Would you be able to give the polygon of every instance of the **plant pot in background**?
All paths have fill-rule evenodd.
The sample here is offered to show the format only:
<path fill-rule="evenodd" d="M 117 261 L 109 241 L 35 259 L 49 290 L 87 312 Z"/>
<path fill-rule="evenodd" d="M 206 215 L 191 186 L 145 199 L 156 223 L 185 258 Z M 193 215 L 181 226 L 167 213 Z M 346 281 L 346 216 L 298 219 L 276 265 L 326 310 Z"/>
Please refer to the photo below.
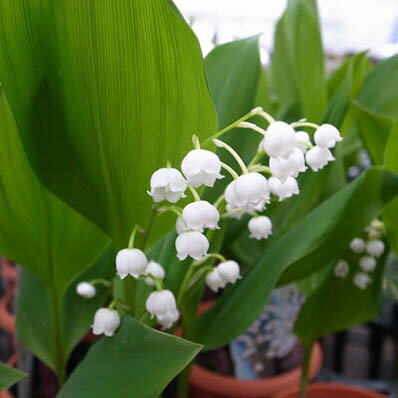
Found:
<path fill-rule="evenodd" d="M 301 371 L 299 367 L 284 373 L 275 376 L 262 379 L 252 380 L 244 380 L 221 374 L 214 372 L 196 364 L 193 364 L 190 381 L 191 385 L 191 398 L 270 398 L 275 396 L 278 392 L 292 389 L 299 385 Z M 316 343 L 313 350 L 310 368 L 310 378 L 314 377 L 319 370 L 322 364 L 322 351 L 319 343 Z M 214 301 L 208 301 L 201 304 L 199 308 L 198 315 L 202 314 L 210 308 L 214 303 Z"/>
<path fill-rule="evenodd" d="M 375 392 L 352 386 L 343 384 L 331 383 L 317 383 L 310 386 L 308 392 L 308 398 L 386 398 L 386 396 Z M 275 395 L 275 398 L 299 398 L 297 387 L 291 390 L 278 393 L 280 394 Z"/>

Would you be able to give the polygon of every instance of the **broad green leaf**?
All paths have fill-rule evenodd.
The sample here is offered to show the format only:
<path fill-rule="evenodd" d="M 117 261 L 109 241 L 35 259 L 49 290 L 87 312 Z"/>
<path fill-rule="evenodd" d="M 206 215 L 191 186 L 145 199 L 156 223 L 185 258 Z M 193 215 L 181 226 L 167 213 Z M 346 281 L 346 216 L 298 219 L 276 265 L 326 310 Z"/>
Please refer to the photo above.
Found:
<path fill-rule="evenodd" d="M 278 23 L 276 29 L 273 55 L 271 59 L 271 82 L 276 93 L 283 105 L 299 101 L 302 109 L 302 115 L 312 121 L 319 122 L 324 114 L 327 104 L 327 89 L 324 65 L 324 58 L 317 9 L 314 1 L 300 0 L 289 0 L 285 11 Z"/>
<path fill-rule="evenodd" d="M 328 274 L 318 286 L 314 292 L 305 302 L 299 314 L 295 324 L 294 331 L 300 338 L 304 345 L 308 346 L 317 339 L 327 334 L 347 329 L 355 325 L 363 323 L 372 320 L 376 316 L 380 304 L 381 288 L 384 270 L 385 256 L 378 263 L 376 271 L 371 274 L 372 282 L 366 289 L 362 290 L 356 287 L 353 283 L 354 273 L 361 271 L 357 264 L 350 262 L 350 274 L 344 279 L 337 278 L 334 274 L 334 266 L 330 267 Z"/>
<path fill-rule="evenodd" d="M 370 169 L 353 182 L 349 184 L 320 205 L 294 226 L 270 248 L 264 251 L 262 258 L 249 268 L 241 280 L 225 292 L 215 305 L 199 319 L 196 330 L 196 336 L 195 340 L 205 345 L 206 350 L 221 346 L 237 336 L 249 326 L 260 314 L 267 300 L 269 293 L 273 289 L 284 270 L 289 270 L 284 276 L 283 282 L 288 282 L 300 279 L 332 261 L 339 258 L 340 253 L 345 250 L 349 241 L 371 221 L 381 210 L 386 203 L 398 193 L 398 177 L 391 173 L 377 169 Z"/>
<path fill-rule="evenodd" d="M 50 299 L 45 287 L 30 271 L 24 269 L 21 280 L 17 306 L 17 333 L 27 347 L 37 356 L 54 368 L 56 365 L 54 356 L 56 339 L 54 327 L 51 321 Z M 68 289 L 65 296 L 60 310 L 61 324 L 60 338 L 62 342 L 62 358 L 68 358 L 75 345 L 86 332 L 91 324 L 95 312 L 103 303 L 107 295 L 107 289 L 97 284 L 97 292 L 95 297 L 91 299 L 85 299 L 77 295 L 75 290 L 77 282 L 99 278 L 110 278 L 114 272 L 114 250 L 111 246 L 93 266 L 79 277 Z"/>
<path fill-rule="evenodd" d="M 364 107 L 357 102 L 355 103 L 355 118 L 358 130 L 364 144 L 371 157 L 374 164 L 379 165 L 383 164 L 386 145 L 394 120 L 391 118 L 375 112 L 372 110 Z"/>
<path fill-rule="evenodd" d="M 0 363 L 0 392 L 3 391 L 28 375 L 14 368 L 8 366 L 2 363 Z"/>
<path fill-rule="evenodd" d="M 387 206 L 383 214 L 383 220 L 385 224 L 387 235 L 391 246 L 398 256 L 398 227 L 397 223 L 398 217 L 398 197 L 390 202 Z M 385 168 L 394 172 L 398 174 L 398 158 L 397 154 L 398 142 L 398 122 L 395 122 L 389 136 L 384 155 L 384 164 Z"/>
<path fill-rule="evenodd" d="M 143 325 L 130 317 L 125 317 L 119 330 L 112 339 L 105 337 L 91 349 L 85 358 L 75 370 L 59 394 L 57 398 L 81 398 L 94 397 L 98 398 L 121 397 L 128 397 L 153 398 L 158 396 L 171 379 L 179 373 L 194 357 L 199 351 L 201 346 L 174 336 L 160 332 Z"/>
<path fill-rule="evenodd" d="M 8 93 L 29 158 L 39 176 L 54 192 L 97 224 L 113 238 L 118 249 L 126 244 L 134 224 L 146 225 L 151 211 L 151 199 L 147 193 L 151 174 L 169 160 L 176 167 L 190 147 L 192 133 L 204 138 L 216 130 L 216 114 L 207 89 L 199 43 L 191 30 L 173 4 L 167 0 L 54 0 L 19 1 L 17 7 L 13 0 L 1 2 L 0 61 L 0 79 Z M 17 53 L 16 57 L 8 56 Z"/>
<path fill-rule="evenodd" d="M 362 106 L 382 115 L 385 116 L 397 119 L 398 117 L 398 98 L 397 94 L 398 90 L 398 55 L 395 55 L 376 66 L 368 75 L 364 83 L 363 87 L 359 96 L 358 101 Z"/>
<path fill-rule="evenodd" d="M 59 332 L 60 322 L 59 312 L 66 290 L 72 281 L 89 267 L 102 253 L 108 243 L 107 237 L 95 226 L 48 191 L 39 181 L 31 169 L 23 149 L 13 116 L 7 102 L 4 91 L 0 88 L 0 123 L 1 127 L 0 144 L 0 252 L 17 263 L 21 264 L 39 279 L 47 292 L 38 292 L 37 295 L 49 294 L 51 302 L 53 327 Z M 66 358 L 61 356 L 62 345 L 60 339 L 56 344 L 55 340 L 50 343 L 58 346 L 50 352 L 51 359 L 43 358 L 51 366 L 59 368 Z M 28 300 L 36 301 L 36 290 L 30 290 Z"/>

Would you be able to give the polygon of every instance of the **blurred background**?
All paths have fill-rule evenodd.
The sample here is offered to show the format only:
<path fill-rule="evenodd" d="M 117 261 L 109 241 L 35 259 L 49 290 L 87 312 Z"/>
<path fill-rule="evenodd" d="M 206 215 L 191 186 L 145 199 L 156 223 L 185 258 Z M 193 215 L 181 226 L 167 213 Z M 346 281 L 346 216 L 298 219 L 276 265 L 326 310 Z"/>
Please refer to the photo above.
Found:
<path fill-rule="evenodd" d="M 388 57 L 396 53 L 398 49 L 398 0 L 319 0 L 318 3 L 322 26 L 323 41 L 326 52 L 333 57 L 360 51 L 368 50 L 371 56 L 378 59 Z M 281 15 L 286 5 L 286 0 L 199 0 L 175 0 L 176 4 L 199 37 L 204 55 L 208 53 L 215 45 L 264 32 L 261 38 L 262 62 L 268 63 L 270 51 L 272 50 L 273 36 L 276 21 Z"/>

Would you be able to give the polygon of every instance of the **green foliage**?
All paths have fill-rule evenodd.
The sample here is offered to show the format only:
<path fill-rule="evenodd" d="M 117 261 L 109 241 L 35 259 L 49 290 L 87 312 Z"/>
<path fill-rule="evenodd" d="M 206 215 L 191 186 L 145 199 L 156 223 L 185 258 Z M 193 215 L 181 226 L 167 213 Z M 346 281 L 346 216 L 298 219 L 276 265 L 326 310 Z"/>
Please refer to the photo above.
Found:
<path fill-rule="evenodd" d="M 315 1 L 299 0 L 289 0 L 286 10 L 276 26 L 274 49 L 271 62 L 271 80 L 272 86 L 279 98 L 281 105 L 291 104 L 298 101 L 301 105 L 302 115 L 310 120 L 317 122 L 321 120 L 327 106 L 327 90 L 323 51 L 316 5 Z"/>
<path fill-rule="evenodd" d="M 98 225 L 113 238 L 117 248 L 125 247 L 134 224 L 146 225 L 151 209 L 151 199 L 146 193 L 151 175 L 155 169 L 165 166 L 168 160 L 177 166 L 190 146 L 192 133 L 204 137 L 216 130 L 216 116 L 207 88 L 198 41 L 172 3 L 165 0 L 125 0 L 93 2 L 88 0 L 39 0 L 35 1 L 21 0 L 16 5 L 14 1 L 2 1 L 0 8 L 0 78 L 7 92 L 30 160 L 36 172 L 51 190 Z"/>
<path fill-rule="evenodd" d="M 125 317 L 119 330 L 113 338 L 104 338 L 90 350 L 86 357 L 74 372 L 59 394 L 58 398 L 78 398 L 95 397 L 102 398 L 131 396 L 135 397 L 150 398 L 157 397 L 172 378 L 180 372 L 193 358 L 199 351 L 201 346 L 171 335 L 166 334 L 147 327 L 130 317 Z"/>
<path fill-rule="evenodd" d="M 24 373 L 18 370 L 8 366 L 2 363 L 0 363 L 0 392 L 6 389 L 25 377 L 28 376 Z"/>
<path fill-rule="evenodd" d="M 223 295 L 212 308 L 199 319 L 196 329 L 196 340 L 204 345 L 206 350 L 221 346 L 234 338 L 251 324 L 260 314 L 267 300 L 269 294 L 282 274 L 282 284 L 300 279 L 338 258 L 351 239 L 368 225 L 371 220 L 379 213 L 386 203 L 398 193 L 398 177 L 390 173 L 377 169 L 370 169 L 356 180 L 342 189 L 320 205 L 292 228 L 271 247 L 266 250 L 261 258 L 249 268 L 240 281 L 225 291 Z"/>

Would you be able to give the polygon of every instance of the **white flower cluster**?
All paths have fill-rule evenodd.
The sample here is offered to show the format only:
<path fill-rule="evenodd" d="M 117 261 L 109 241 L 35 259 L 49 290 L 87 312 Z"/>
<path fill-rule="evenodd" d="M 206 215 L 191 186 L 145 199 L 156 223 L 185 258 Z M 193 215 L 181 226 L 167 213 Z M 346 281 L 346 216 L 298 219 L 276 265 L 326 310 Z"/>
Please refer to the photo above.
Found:
<path fill-rule="evenodd" d="M 382 237 L 384 226 L 382 222 L 376 219 L 372 221 L 372 223 L 364 230 L 367 232 L 368 238 L 366 239 L 359 237 L 354 238 L 349 245 L 350 249 L 354 254 L 359 255 L 358 264 L 360 271 L 356 272 L 353 277 L 353 282 L 356 287 L 362 290 L 367 288 L 372 281 L 370 274 L 376 269 L 377 263 L 377 259 L 385 252 L 385 244 L 380 238 Z M 334 272 L 336 277 L 341 278 L 345 278 L 348 276 L 350 268 L 349 264 L 346 260 L 342 259 L 335 265 Z"/>
<path fill-rule="evenodd" d="M 241 170 L 240 175 L 229 165 L 222 162 L 214 152 L 201 148 L 198 138 L 193 136 L 194 149 L 188 152 L 181 162 L 181 171 L 168 165 L 155 171 L 151 177 L 149 194 L 155 203 L 166 201 L 173 205 L 156 207 L 157 212 L 172 211 L 178 215 L 176 223 L 177 237 L 175 243 L 177 258 L 182 261 L 189 257 L 196 261 L 193 265 L 203 266 L 208 287 L 214 291 L 236 282 L 240 277 L 239 265 L 234 261 L 228 261 L 218 253 L 208 253 L 210 244 L 205 230 L 218 230 L 221 217 L 240 217 L 244 214 L 252 215 L 248 225 L 250 236 L 255 239 L 267 239 L 272 233 L 272 222 L 267 216 L 261 215 L 274 194 L 280 201 L 300 193 L 296 178 L 309 167 L 315 171 L 320 170 L 334 159 L 330 150 L 342 139 L 339 132 L 333 125 L 325 124 L 320 126 L 303 121 L 291 124 L 275 120 L 260 108 L 255 108 L 244 117 L 206 140 L 228 151 L 236 161 Z M 144 252 L 134 247 L 135 231 L 128 246 L 117 253 L 116 260 L 116 272 L 122 280 L 129 276 L 144 281 L 157 289 L 147 297 L 146 309 L 164 329 L 170 328 L 179 318 L 176 300 L 172 292 L 163 288 L 162 280 L 166 276 L 163 267 L 153 261 L 149 262 Z M 232 127 L 250 128 L 263 135 L 258 152 L 247 166 L 236 151 L 231 146 L 216 138 Z M 101 308 L 96 314 L 93 326 L 94 333 L 103 333 L 111 336 L 121 322 L 112 304 L 108 309 Z M 224 194 L 213 204 L 201 199 L 196 189 L 203 186 L 212 188 L 217 180 L 224 178 L 221 172 L 222 167 L 234 178 L 226 187 Z M 77 293 L 84 297 L 89 298 L 95 296 L 95 288 L 87 282 L 82 282 L 77 288 Z M 266 131 L 252 123 L 245 121 L 256 114 L 268 121 L 269 125 Z M 186 197 L 187 188 L 195 199 L 181 208 L 176 205 L 179 200 Z M 316 130 L 313 137 L 315 145 L 311 142 L 309 134 L 304 131 L 295 131 L 295 127 L 310 127 Z M 203 264 L 211 256 L 222 261 L 214 267 Z M 258 162 L 263 158 L 268 159 L 268 166 Z M 219 213 L 225 207 L 225 213 Z"/>

